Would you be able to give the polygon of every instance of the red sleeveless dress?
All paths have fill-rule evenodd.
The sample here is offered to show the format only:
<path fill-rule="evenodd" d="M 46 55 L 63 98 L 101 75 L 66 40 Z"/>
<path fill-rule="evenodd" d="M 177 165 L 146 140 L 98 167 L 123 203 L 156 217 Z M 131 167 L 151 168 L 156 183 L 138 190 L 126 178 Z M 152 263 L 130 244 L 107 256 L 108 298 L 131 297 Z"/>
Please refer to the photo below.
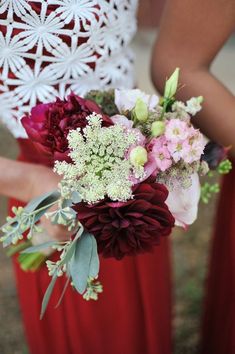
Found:
<path fill-rule="evenodd" d="M 79 95 L 83 85 L 87 89 L 115 87 L 133 87 L 132 73 L 133 61 L 128 47 L 136 28 L 134 13 L 137 5 L 137 0 L 117 0 L 87 1 L 54 0 L 49 2 L 42 0 L 33 1 L 18 0 L 0 2 L 0 29 L 6 43 L 6 59 L 4 67 L 0 68 L 0 94 L 3 99 L 8 99 L 4 107 L 11 107 L 0 114 L 9 122 L 13 113 L 18 119 L 37 101 L 51 100 L 51 96 L 66 94 L 67 87 Z M 57 282 L 52 300 L 43 320 L 39 320 L 40 309 L 43 296 L 50 280 L 45 266 L 35 273 L 24 273 L 15 260 L 14 264 L 20 304 L 25 331 L 31 354 L 171 354 L 171 299 L 169 249 L 168 239 L 162 239 L 160 246 L 156 247 L 153 253 L 126 258 L 121 261 L 110 259 L 101 259 L 100 279 L 104 287 L 104 291 L 98 302 L 87 302 L 70 287 L 67 291 L 62 303 L 58 309 L 54 309 L 64 287 L 65 279 L 61 277 Z M 44 164 L 27 140 L 20 140 L 21 152 L 20 160 Z M 11 201 L 10 205 L 19 205 L 18 201 Z M 9 46 L 14 55 L 9 55 Z M 17 132 L 16 136 L 25 137 Z"/>
<path fill-rule="evenodd" d="M 61 305 L 56 309 L 54 308 L 62 292 L 66 278 L 59 278 L 43 321 L 39 319 L 42 298 L 50 280 L 45 266 L 35 273 L 23 272 L 15 260 L 14 265 L 20 306 L 27 340 L 31 354 L 150 354 L 172 354 L 171 339 L 171 295 L 169 251 L 169 242 L 168 238 L 163 238 L 160 245 L 155 248 L 154 252 L 134 257 L 127 257 L 120 261 L 113 259 L 101 259 L 101 266 L 100 279 L 104 287 L 104 291 L 97 302 L 87 302 L 69 286 Z M 42 163 L 28 140 L 20 140 L 21 152 L 20 161 Z M 10 205 L 20 205 L 18 201 L 11 201 Z"/>
<path fill-rule="evenodd" d="M 203 318 L 202 354 L 235 354 L 235 161 L 233 161 L 233 169 L 223 180 L 219 203 L 218 207 L 212 246 L 206 297 L 204 319 Z"/>

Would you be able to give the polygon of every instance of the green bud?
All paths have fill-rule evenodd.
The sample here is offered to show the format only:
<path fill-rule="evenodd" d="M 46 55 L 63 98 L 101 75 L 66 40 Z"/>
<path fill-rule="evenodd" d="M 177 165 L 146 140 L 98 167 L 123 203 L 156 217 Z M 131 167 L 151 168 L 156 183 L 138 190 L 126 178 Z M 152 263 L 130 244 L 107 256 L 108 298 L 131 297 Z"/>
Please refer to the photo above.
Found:
<path fill-rule="evenodd" d="M 148 161 L 148 157 L 147 152 L 145 148 L 141 146 L 137 146 L 131 151 L 130 156 L 130 160 L 133 166 L 137 167 L 142 166 Z"/>
<path fill-rule="evenodd" d="M 197 99 L 199 104 L 202 104 L 204 100 L 203 96 L 198 96 Z"/>
<path fill-rule="evenodd" d="M 165 123 L 161 121 L 155 121 L 154 123 L 153 121 L 151 128 L 151 132 L 153 137 L 157 137 L 161 135 L 165 132 Z"/>
<path fill-rule="evenodd" d="M 166 82 L 164 94 L 164 98 L 170 99 L 175 96 L 177 89 L 178 85 L 179 75 L 180 70 L 181 69 L 177 68 L 176 69 L 174 72 Z"/>
<path fill-rule="evenodd" d="M 133 111 L 134 115 L 134 116 L 138 121 L 142 122 L 146 122 L 148 118 L 148 107 L 146 103 L 142 100 L 139 97 L 136 102 L 136 104 Z"/>
<path fill-rule="evenodd" d="M 223 174 L 227 174 L 231 171 L 232 167 L 232 164 L 230 160 L 226 159 L 227 160 L 223 160 L 222 163 L 221 161 L 217 169 L 218 173 Z"/>

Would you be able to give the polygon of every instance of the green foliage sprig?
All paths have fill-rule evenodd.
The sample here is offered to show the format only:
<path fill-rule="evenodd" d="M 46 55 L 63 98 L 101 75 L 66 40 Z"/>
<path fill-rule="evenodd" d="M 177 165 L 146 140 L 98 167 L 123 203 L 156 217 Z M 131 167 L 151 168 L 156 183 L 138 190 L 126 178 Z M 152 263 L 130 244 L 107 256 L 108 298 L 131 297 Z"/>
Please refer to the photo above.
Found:
<path fill-rule="evenodd" d="M 213 195 L 219 193 L 220 191 L 220 187 L 219 183 L 211 183 L 208 181 L 201 186 L 201 199 L 203 203 L 208 204 Z M 226 159 L 222 161 L 221 161 L 217 168 L 216 168 L 215 172 L 220 175 L 224 175 L 229 173 L 230 172 L 232 168 L 232 164 L 230 160 Z M 209 171 L 209 173 L 207 175 L 208 178 L 213 178 L 215 175 L 213 171 Z"/>

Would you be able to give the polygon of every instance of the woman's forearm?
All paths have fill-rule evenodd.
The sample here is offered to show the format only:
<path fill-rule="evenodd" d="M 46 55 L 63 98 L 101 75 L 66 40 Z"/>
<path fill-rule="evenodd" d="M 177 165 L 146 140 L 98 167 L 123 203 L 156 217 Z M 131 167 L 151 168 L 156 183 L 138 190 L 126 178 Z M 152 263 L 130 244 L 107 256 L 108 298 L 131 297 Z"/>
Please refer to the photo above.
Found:
<path fill-rule="evenodd" d="M 54 174 L 51 170 L 43 166 L 10 160 L 2 157 L 0 157 L 0 194 L 7 197 L 14 198 L 21 201 L 26 202 L 35 197 L 48 191 L 55 189 L 59 181 L 59 177 Z"/>
<path fill-rule="evenodd" d="M 0 194 L 9 197 L 15 198 L 24 202 L 28 201 L 30 197 L 32 185 L 31 184 L 33 170 L 31 165 L 25 163 L 14 161 L 1 157 L 0 158 Z"/>

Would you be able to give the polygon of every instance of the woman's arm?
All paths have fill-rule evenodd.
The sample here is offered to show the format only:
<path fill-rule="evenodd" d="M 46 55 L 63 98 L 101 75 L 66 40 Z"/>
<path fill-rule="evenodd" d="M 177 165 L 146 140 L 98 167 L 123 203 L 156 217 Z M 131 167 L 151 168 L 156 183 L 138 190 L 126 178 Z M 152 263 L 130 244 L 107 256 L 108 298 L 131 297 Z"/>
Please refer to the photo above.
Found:
<path fill-rule="evenodd" d="M 31 199 L 56 188 L 60 179 L 58 176 L 49 169 L 43 166 L 39 165 L 20 162 L 14 161 L 1 157 L 0 158 L 0 194 L 9 197 L 14 198 L 23 202 L 27 202 Z"/>
<path fill-rule="evenodd" d="M 195 124 L 197 124 L 208 137 L 225 145 L 233 145 L 232 151 L 235 155 L 235 98 L 210 72 L 210 66 L 216 55 L 235 28 L 235 1 L 231 0 L 168 0 L 166 6 L 161 23 L 159 35 L 154 47 L 152 61 L 152 79 L 157 89 L 162 92 L 166 77 L 177 67 L 181 67 L 181 73 L 180 82 L 186 85 L 178 94 L 178 98 L 182 99 L 186 99 L 192 96 L 204 95 L 205 101 L 202 111 L 195 120 Z"/>

